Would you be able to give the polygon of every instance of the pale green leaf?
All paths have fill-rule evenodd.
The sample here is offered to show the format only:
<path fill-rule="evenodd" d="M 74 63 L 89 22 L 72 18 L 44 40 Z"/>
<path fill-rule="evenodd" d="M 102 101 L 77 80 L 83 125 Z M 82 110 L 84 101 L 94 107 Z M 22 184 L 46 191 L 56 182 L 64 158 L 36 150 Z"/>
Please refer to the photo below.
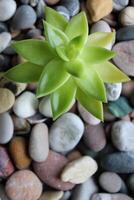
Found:
<path fill-rule="evenodd" d="M 68 23 L 64 16 L 63 16 L 53 9 L 49 7 L 46 6 L 45 9 L 45 13 L 46 21 L 50 24 L 63 31 L 64 31 Z"/>
<path fill-rule="evenodd" d="M 95 32 L 97 33 L 93 33 L 88 36 L 87 45 L 96 46 L 102 47 L 105 48 L 108 47 L 106 46 L 114 42 L 115 40 L 115 32 L 109 32 L 111 33 L 107 32 Z"/>
<path fill-rule="evenodd" d="M 40 78 L 37 90 L 37 97 L 40 97 L 45 96 L 53 92 L 60 87 L 67 81 L 70 76 L 69 75 L 62 66 L 63 66 L 63 64 L 61 60 L 53 60 L 49 62 L 44 69 Z"/>
<path fill-rule="evenodd" d="M 74 82 L 70 77 L 64 84 L 51 95 L 51 104 L 53 115 L 54 120 L 56 119 L 62 114 L 68 111 L 72 106 L 75 101 L 76 90 L 76 86 Z"/>
<path fill-rule="evenodd" d="M 38 65 L 42 65 L 45 66 L 49 61 L 55 57 L 55 54 L 53 50 L 48 43 L 48 42 L 41 40 L 34 39 L 30 39 L 28 40 L 24 40 L 16 42 L 15 41 L 12 45 L 13 47 L 16 51 L 18 53 L 23 57 L 30 62 Z"/>
<path fill-rule="evenodd" d="M 43 67 L 29 62 L 24 62 L 26 63 L 20 64 L 8 70 L 4 75 L 6 78 L 16 82 L 24 83 L 37 82 L 39 79 L 43 70 Z"/>
<path fill-rule="evenodd" d="M 43 24 L 44 22 L 45 35 L 51 46 L 55 48 L 56 47 L 62 44 L 64 44 L 64 45 L 68 43 L 69 41 L 68 37 L 66 36 L 64 32 L 59 29 L 56 28 L 50 24 L 44 21 Z"/>
<path fill-rule="evenodd" d="M 85 74 L 84 74 L 83 78 L 79 79 L 81 78 L 75 78 L 75 80 L 79 88 L 86 94 L 93 97 L 94 98 L 100 101 L 106 102 L 107 101 L 105 88 L 104 84 L 102 80 L 98 74 L 94 69 L 90 68 L 88 69 L 87 69 Z"/>
<path fill-rule="evenodd" d="M 82 104 L 85 109 L 97 118 L 103 121 L 103 109 L 102 102 L 96 100 L 89 95 L 86 95 L 85 92 L 84 94 L 82 90 L 78 88 L 77 90 L 77 94 L 76 97 L 81 104 Z"/>
<path fill-rule="evenodd" d="M 68 62 L 69 60 L 69 58 L 67 56 L 66 49 L 65 45 L 58 45 L 60 46 L 56 47 L 56 51 L 59 57 L 63 60 Z"/>
<path fill-rule="evenodd" d="M 97 71 L 104 82 L 109 83 L 114 83 L 125 82 L 130 80 L 128 76 L 118 69 L 116 66 L 109 62 L 103 62 L 105 63 L 96 64 L 98 65 L 93 65 L 93 68 Z"/>

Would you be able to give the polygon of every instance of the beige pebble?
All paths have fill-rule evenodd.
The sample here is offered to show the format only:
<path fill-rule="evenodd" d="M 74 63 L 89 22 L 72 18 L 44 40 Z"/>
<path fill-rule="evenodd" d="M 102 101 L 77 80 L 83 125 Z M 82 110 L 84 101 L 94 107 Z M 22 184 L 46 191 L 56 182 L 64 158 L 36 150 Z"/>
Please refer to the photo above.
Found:
<path fill-rule="evenodd" d="M 134 25 L 134 7 L 133 6 L 129 6 L 127 7 L 121 11 L 119 19 L 121 24 L 124 26 L 127 26 Z"/>
<path fill-rule="evenodd" d="M 65 168 L 63 170 L 61 176 L 62 181 L 66 182 L 68 181 L 72 183 L 79 184 L 84 182 L 96 172 L 98 167 L 96 161 L 90 157 L 88 156 L 84 156 L 67 164 Z"/>
<path fill-rule="evenodd" d="M 62 197 L 64 193 L 62 192 L 64 191 L 47 191 L 46 193 L 45 191 L 39 199 L 40 200 L 60 200 Z"/>

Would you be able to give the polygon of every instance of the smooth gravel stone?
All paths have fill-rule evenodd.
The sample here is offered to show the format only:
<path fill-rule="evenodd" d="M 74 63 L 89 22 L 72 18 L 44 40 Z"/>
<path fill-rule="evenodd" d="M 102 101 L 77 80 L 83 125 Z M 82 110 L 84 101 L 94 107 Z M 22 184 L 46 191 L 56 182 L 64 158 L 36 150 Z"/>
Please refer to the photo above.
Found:
<path fill-rule="evenodd" d="M 68 162 L 67 158 L 64 156 L 53 151 L 49 151 L 49 153 L 48 157 L 46 161 L 40 163 L 34 162 L 33 163 L 33 167 L 35 172 L 44 183 L 55 189 L 65 191 L 72 189 L 74 186 L 74 184 L 68 182 L 64 182 L 60 179 L 60 175 L 63 169 L 66 165 Z"/>
<path fill-rule="evenodd" d="M 13 136 L 13 134 L 14 128 L 12 119 L 10 115 L 6 112 L 1 114 L 0 115 L 0 144 L 5 144 L 9 142 Z"/>
<path fill-rule="evenodd" d="M 97 124 L 99 125 L 87 125 L 85 129 L 85 131 L 83 137 L 84 142 L 87 146 L 88 147 L 92 150 L 96 152 L 100 151 L 105 147 L 106 143 L 106 138 L 103 126 L 102 124 Z"/>
<path fill-rule="evenodd" d="M 98 166 L 95 160 L 88 156 L 84 156 L 78 159 L 68 163 L 63 170 L 61 174 L 61 180 L 65 182 L 69 181 L 70 182 L 76 184 L 84 183 L 84 182 L 88 180 L 89 176 L 90 177 L 94 175 L 98 168 Z"/>
<path fill-rule="evenodd" d="M 0 147 L 0 177 L 5 178 L 11 175 L 14 171 L 14 167 L 11 160 L 10 159 L 9 155 L 6 149 L 7 148 L 5 148 L 1 146 Z"/>
<path fill-rule="evenodd" d="M 64 191 L 63 198 L 62 196 L 61 200 L 69 200 L 69 199 L 71 196 L 71 191 L 66 191 L 65 193 Z"/>
<path fill-rule="evenodd" d="M 58 152 L 63 153 L 71 150 L 77 145 L 81 138 L 84 132 L 84 125 L 81 119 L 76 115 L 72 113 L 67 113 L 63 115 L 60 118 L 54 122 L 50 130 L 49 138 L 50 146 L 53 150 Z"/>
<path fill-rule="evenodd" d="M 15 1 L 14 0 L 10 0 L 6 1 L 5 0 L 1 0 L 0 3 L 0 21 L 5 21 L 11 18 L 14 14 L 16 10 L 16 8 L 17 6 Z"/>
<path fill-rule="evenodd" d="M 113 0 L 113 8 L 115 11 L 119 11 L 126 7 L 128 5 L 129 1 L 130 0 Z"/>
<path fill-rule="evenodd" d="M 127 181 L 127 185 L 130 190 L 134 193 L 134 174 L 131 174 L 128 179 Z"/>
<path fill-rule="evenodd" d="M 36 114 L 28 118 L 27 119 L 27 120 L 31 125 L 45 122 L 47 118 L 44 117 L 44 116 L 37 112 Z"/>
<path fill-rule="evenodd" d="M 44 9 L 46 4 L 45 4 L 44 0 L 39 0 L 36 8 L 36 13 L 38 18 L 43 18 L 45 13 L 45 9 Z"/>
<path fill-rule="evenodd" d="M 101 160 L 102 167 L 106 170 L 118 173 L 133 173 L 134 171 L 134 156 L 133 152 L 118 152 L 110 154 L 103 156 L 103 158 Z"/>
<path fill-rule="evenodd" d="M 78 109 L 79 113 L 85 122 L 92 125 L 96 125 L 100 123 L 100 120 L 99 119 L 95 117 L 90 113 L 78 102 Z"/>
<path fill-rule="evenodd" d="M 9 151 L 11 155 L 13 162 L 14 160 L 15 165 L 17 168 L 18 169 L 25 169 L 29 167 L 31 163 L 31 160 L 28 154 L 28 144 L 25 138 L 21 137 L 14 137 L 11 141 L 9 145 Z"/>
<path fill-rule="evenodd" d="M 130 41 L 122 42 L 116 44 L 113 49 L 116 53 L 116 55 L 113 59 L 113 60 L 117 67 L 118 67 L 128 75 L 133 76 L 134 76 L 134 50 L 133 52 L 134 44 L 134 40 Z M 134 34 L 134 30 L 133 28 L 133 32 Z"/>
<path fill-rule="evenodd" d="M 40 200 L 60 200 L 62 197 L 64 193 L 62 192 L 64 191 L 46 191 L 46 193 L 45 191 L 39 199 Z"/>
<path fill-rule="evenodd" d="M 81 151 L 75 150 L 71 152 L 67 155 L 67 158 L 69 161 L 70 162 L 75 160 L 79 158 L 81 158 L 82 154 L 79 152 Z"/>
<path fill-rule="evenodd" d="M 70 16 L 74 16 L 75 15 L 79 12 L 80 8 L 80 4 L 79 0 L 70 0 L 72 1 L 64 0 L 60 0 L 60 5 L 64 6 L 65 7 L 69 10 L 70 14 Z"/>
<path fill-rule="evenodd" d="M 134 151 L 134 134 L 133 136 L 134 128 L 134 124 L 132 122 L 126 121 L 118 121 L 114 123 L 112 127 L 111 135 L 112 137 L 112 141 L 114 145 L 118 150 L 123 151 Z"/>
<path fill-rule="evenodd" d="M 120 22 L 123 26 L 127 26 L 134 25 L 134 7 L 133 6 L 129 6 L 125 8 L 125 10 L 124 8 L 120 14 L 119 18 Z"/>
<path fill-rule="evenodd" d="M 111 83 L 106 83 L 105 85 L 106 89 L 107 99 L 109 101 L 116 101 L 120 96 L 122 89 L 122 83 L 117 83 L 109 84 Z"/>
<path fill-rule="evenodd" d="M 116 35 L 116 40 L 119 41 L 123 41 L 134 40 L 134 33 L 133 35 L 134 31 L 134 26 L 128 26 L 121 28 L 117 30 Z"/>
<path fill-rule="evenodd" d="M 13 105 L 15 101 L 15 97 L 13 93 L 8 89 L 4 88 L 0 88 L 0 113 L 3 113 L 9 110 Z"/>
<path fill-rule="evenodd" d="M 45 97 L 40 101 L 39 105 L 39 109 L 40 113 L 46 117 L 52 117 L 52 113 L 51 106 L 50 97 Z"/>
<path fill-rule="evenodd" d="M 72 193 L 71 200 L 90 200 L 90 198 L 91 198 L 93 194 L 98 192 L 98 188 L 93 178 L 89 178 L 87 181 L 82 184 L 76 186 Z"/>
<path fill-rule="evenodd" d="M 104 172 L 100 175 L 99 179 L 99 183 L 101 187 L 101 188 L 110 193 L 116 193 L 120 191 L 122 185 L 122 181 L 119 175 L 115 173 L 111 172 Z"/>
<path fill-rule="evenodd" d="M 13 107 L 13 110 L 14 112 L 18 117 L 27 118 L 34 115 L 36 113 L 38 106 L 38 100 L 35 95 L 36 94 L 34 94 L 31 92 L 26 91 L 26 92 L 23 93 L 17 98 Z"/>
<path fill-rule="evenodd" d="M 0 199 L 3 200 L 9 200 L 9 199 L 6 194 L 4 185 L 0 184 Z"/>
<path fill-rule="evenodd" d="M 8 29 L 5 23 L 1 22 L 0 23 L 0 33 L 4 32 L 8 32 Z"/>
<path fill-rule="evenodd" d="M 35 38 L 41 35 L 41 33 L 40 29 L 37 29 L 36 28 L 29 30 L 27 33 L 27 37 L 30 38 Z"/>
<path fill-rule="evenodd" d="M 95 23 L 91 26 L 90 33 L 99 32 L 111 32 L 111 28 L 108 23 L 102 20 L 99 21 Z"/>
<path fill-rule="evenodd" d="M 48 129 L 46 125 L 42 123 L 38 123 L 40 124 L 35 125 L 32 130 L 31 132 L 29 144 L 29 153 L 32 159 L 37 162 L 42 162 L 46 160 L 48 156 L 49 150 L 48 133 Z"/>
<path fill-rule="evenodd" d="M 56 6 L 55 9 L 56 11 L 62 15 L 68 20 L 70 19 L 70 13 L 68 9 L 66 7 L 59 5 L 60 6 Z"/>
<path fill-rule="evenodd" d="M 57 4 L 60 0 L 43 0 L 49 5 L 53 5 Z"/>
<path fill-rule="evenodd" d="M 16 30 L 27 29 L 32 27 L 36 21 L 36 14 L 34 10 L 31 6 L 27 5 L 23 5 L 19 7 L 18 8 L 13 18 L 11 25 L 12 29 Z"/>
<path fill-rule="evenodd" d="M 96 195 L 95 193 L 91 199 L 92 200 L 132 200 L 134 199 L 124 194 L 119 193 L 115 194 L 100 193 L 97 193 Z"/>
<path fill-rule="evenodd" d="M 7 180 L 5 189 L 8 196 L 11 200 L 37 200 L 40 196 L 42 192 L 42 184 L 38 177 L 31 171 L 29 170 L 21 170 L 16 172 Z"/>
<path fill-rule="evenodd" d="M 4 32 L 0 33 L 0 54 L 5 48 L 6 50 L 6 48 L 9 44 L 11 40 L 11 34 L 7 32 Z"/>

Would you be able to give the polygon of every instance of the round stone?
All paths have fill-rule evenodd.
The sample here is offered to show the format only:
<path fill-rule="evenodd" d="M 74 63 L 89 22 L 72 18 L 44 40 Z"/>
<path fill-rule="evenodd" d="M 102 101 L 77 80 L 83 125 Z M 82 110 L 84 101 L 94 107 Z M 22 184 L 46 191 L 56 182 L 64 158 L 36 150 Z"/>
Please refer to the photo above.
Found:
<path fill-rule="evenodd" d="M 118 121 L 113 124 L 112 129 L 111 135 L 112 137 L 112 141 L 115 147 L 121 151 L 134 151 L 134 134 L 133 136 L 134 128 L 134 124 L 132 122 L 126 121 Z"/>
<path fill-rule="evenodd" d="M 119 11 L 126 7 L 128 5 L 129 1 L 130 0 L 113 0 L 113 8 L 115 11 Z"/>
<path fill-rule="evenodd" d="M 47 117 L 52 117 L 52 111 L 51 106 L 50 97 L 45 97 L 40 101 L 39 106 L 39 110 L 41 114 Z"/>
<path fill-rule="evenodd" d="M 13 127 L 13 122 L 11 116 L 7 113 L 6 112 L 1 114 L 0 115 L 0 144 L 5 144 L 9 142 L 13 136 L 14 126 Z"/>
<path fill-rule="evenodd" d="M 44 0 L 39 0 L 37 6 L 36 5 L 36 10 L 37 18 L 44 18 L 45 10 L 46 9 L 44 9 L 46 5 Z M 39 30 L 40 32 L 42 31 L 40 30 Z M 41 35 L 41 34 L 40 33 L 40 35 Z M 39 36 L 39 35 L 38 34 L 38 36 Z"/>
<path fill-rule="evenodd" d="M 16 115 L 23 118 L 27 118 L 35 114 L 37 110 L 38 106 L 38 100 L 35 95 L 36 94 L 34 94 L 31 92 L 30 92 L 27 91 L 23 93 L 17 98 L 13 107 L 13 110 Z"/>
<path fill-rule="evenodd" d="M 98 194 L 94 194 L 91 199 L 92 200 L 133 200 L 133 198 L 132 198 L 127 195 L 119 193 L 120 194 L 116 193 L 118 194 L 114 194 L 100 193 L 96 193 Z"/>
<path fill-rule="evenodd" d="M 0 34 L 0 54 L 4 49 L 5 51 L 6 47 L 8 47 L 9 44 L 11 40 L 11 34 L 7 32 L 3 32 L 1 33 Z"/>
<path fill-rule="evenodd" d="M 101 32 L 111 32 L 111 28 L 108 23 L 102 20 L 99 21 L 95 23 L 91 26 L 90 33 Z"/>
<path fill-rule="evenodd" d="M 128 26 L 118 29 L 116 33 L 116 40 L 119 41 L 126 41 L 127 42 L 129 40 L 134 40 L 134 33 L 133 35 L 134 29 L 134 25 L 130 25 L 132 26 Z M 118 43 L 117 44 L 118 46 Z"/>
<path fill-rule="evenodd" d="M 122 185 L 122 181 L 118 174 L 111 172 L 104 172 L 100 175 L 99 179 L 99 183 L 102 188 L 103 189 L 108 192 L 111 193 L 116 193 L 120 191 Z"/>
<path fill-rule="evenodd" d="M 19 7 L 18 8 L 14 16 L 12 21 L 11 26 L 14 30 L 27 29 L 32 27 L 36 21 L 36 14 L 34 10 L 31 6 L 27 5 L 23 5 Z"/>
<path fill-rule="evenodd" d="M 107 99 L 109 101 L 116 101 L 120 96 L 122 89 L 122 83 L 117 83 L 109 84 L 111 83 L 106 83 L 105 85 L 106 89 Z"/>
<path fill-rule="evenodd" d="M 127 26 L 134 25 L 134 7 L 133 6 L 129 6 L 127 7 L 121 11 L 119 19 L 120 19 L 120 23 L 124 26 Z"/>
<path fill-rule="evenodd" d="M 49 148 L 48 135 L 48 129 L 46 125 L 42 123 L 38 123 L 40 124 L 36 124 L 33 128 L 31 132 L 29 144 L 29 153 L 32 159 L 37 162 L 42 162 L 46 160 L 49 152 Z"/>
<path fill-rule="evenodd" d="M 14 14 L 16 10 L 16 8 L 17 6 L 15 1 L 14 0 L 10 0 L 6 1 L 5 0 L 1 0 L 0 3 L 0 21 L 5 21 L 11 18 Z"/>
<path fill-rule="evenodd" d="M 74 184 L 68 182 L 64 182 L 60 179 L 60 175 L 63 169 L 66 165 L 68 162 L 68 161 L 65 156 L 64 156 L 52 151 L 49 151 L 49 154 L 47 158 L 44 162 L 36 163 L 38 162 L 33 162 L 33 167 L 35 172 L 43 182 L 53 188 L 58 190 L 62 190 L 64 191 L 69 190 L 73 188 Z"/>
<path fill-rule="evenodd" d="M 42 192 L 42 184 L 38 178 L 32 171 L 28 170 L 22 170 L 15 172 L 8 180 L 6 183 L 6 187 L 5 187 L 7 195 L 8 195 L 11 200 L 37 200 L 40 196 Z"/>
<path fill-rule="evenodd" d="M 43 195 L 38 199 L 41 200 L 61 200 L 61 199 L 63 195 L 63 191 L 47 191 L 43 193 Z"/>
<path fill-rule="evenodd" d="M 76 115 L 72 113 L 67 113 L 63 115 L 58 119 L 58 120 L 54 122 L 50 130 L 49 138 L 50 146 L 53 150 L 62 153 L 67 152 L 71 150 L 77 145 L 81 138 L 84 132 L 84 125 L 80 118 Z"/>
<path fill-rule="evenodd" d="M 75 15 L 79 12 L 80 8 L 80 4 L 79 0 L 70 0 L 72 1 L 64 0 L 60 0 L 60 5 L 61 5 L 65 7 L 69 10 L 70 16 L 74 16 Z"/>
<path fill-rule="evenodd" d="M 8 89 L 4 88 L 0 88 L 0 113 L 2 113 L 8 111 L 13 105 L 15 101 L 15 97 L 13 93 Z"/>
<path fill-rule="evenodd" d="M 10 143 L 9 148 L 10 153 L 14 162 L 16 167 L 19 169 L 23 169 L 28 168 L 31 162 L 30 156 L 29 158 L 27 151 L 28 145 L 28 144 L 26 140 L 24 139 L 26 138 L 20 137 L 14 137 Z"/>

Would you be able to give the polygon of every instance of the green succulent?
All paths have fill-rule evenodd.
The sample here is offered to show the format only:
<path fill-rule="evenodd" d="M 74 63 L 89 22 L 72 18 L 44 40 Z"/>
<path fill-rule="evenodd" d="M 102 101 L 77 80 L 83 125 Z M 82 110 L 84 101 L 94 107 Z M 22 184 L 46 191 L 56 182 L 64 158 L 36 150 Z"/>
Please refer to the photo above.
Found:
<path fill-rule="evenodd" d="M 115 33 L 105 33 L 99 32 L 89 35 L 88 34 L 88 24 L 86 16 L 84 12 L 82 12 L 75 16 L 68 22 L 64 17 L 54 10 L 46 6 L 45 14 L 46 12 L 46 21 L 43 21 L 45 38 L 47 38 L 43 40 L 31 39 L 15 42 L 12 44 L 17 53 L 27 60 L 27 61 L 12 68 L 5 73 L 5 77 L 11 80 L 24 83 L 37 82 L 37 91 L 36 93 L 37 97 L 42 97 L 48 95 L 50 95 L 53 118 L 55 119 L 70 109 L 74 103 L 76 99 L 91 113 L 96 117 L 103 120 L 103 107 L 102 103 L 107 101 L 105 87 L 104 83 L 109 83 L 124 82 L 130 80 L 127 76 L 112 64 L 108 60 L 115 56 L 115 53 L 106 49 L 106 46 L 113 41 L 115 37 Z"/>

